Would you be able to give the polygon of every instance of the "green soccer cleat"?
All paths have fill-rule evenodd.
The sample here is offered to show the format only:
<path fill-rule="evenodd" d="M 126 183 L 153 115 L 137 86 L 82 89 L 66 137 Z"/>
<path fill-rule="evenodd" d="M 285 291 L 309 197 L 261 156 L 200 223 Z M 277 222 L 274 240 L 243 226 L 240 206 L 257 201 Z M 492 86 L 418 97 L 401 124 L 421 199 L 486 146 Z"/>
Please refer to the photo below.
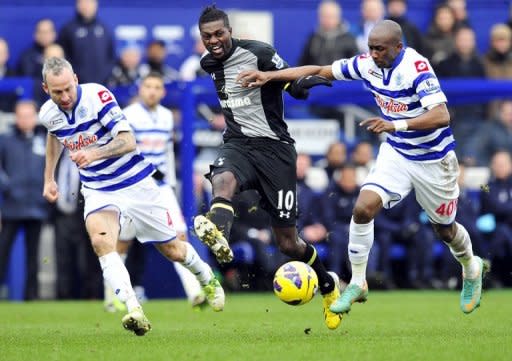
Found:
<path fill-rule="evenodd" d="M 122 323 L 123 327 L 127 330 L 132 331 L 138 336 L 143 336 L 151 330 L 151 325 L 149 321 L 144 314 L 143 309 L 139 307 L 126 314 L 122 319 Z"/>
<path fill-rule="evenodd" d="M 224 309 L 225 301 L 225 296 L 224 291 L 219 281 L 212 274 L 212 278 L 209 283 L 202 287 L 207 300 L 208 304 L 212 307 L 213 311 L 218 312 L 222 311 Z"/>
<path fill-rule="evenodd" d="M 349 284 L 338 299 L 329 307 L 332 312 L 340 314 L 349 312 L 353 303 L 356 302 L 362 303 L 366 302 L 368 295 L 368 286 L 366 280 L 362 288 L 354 284 Z"/>
<path fill-rule="evenodd" d="M 479 257 L 475 256 L 480 265 L 480 270 L 479 274 L 475 279 L 471 279 L 465 278 L 463 273 L 463 285 L 460 297 L 460 306 L 463 313 L 468 314 L 472 312 L 480 306 L 481 297 L 482 289 L 482 280 L 486 273 L 490 271 L 490 264 L 488 260 L 483 260 Z"/>
<path fill-rule="evenodd" d="M 220 231 L 219 231 L 214 223 L 206 217 L 202 215 L 197 215 L 194 220 L 194 230 L 199 239 L 211 249 L 217 259 L 221 263 L 227 263 L 233 261 L 233 253 L 229 246 L 228 242 Z"/>

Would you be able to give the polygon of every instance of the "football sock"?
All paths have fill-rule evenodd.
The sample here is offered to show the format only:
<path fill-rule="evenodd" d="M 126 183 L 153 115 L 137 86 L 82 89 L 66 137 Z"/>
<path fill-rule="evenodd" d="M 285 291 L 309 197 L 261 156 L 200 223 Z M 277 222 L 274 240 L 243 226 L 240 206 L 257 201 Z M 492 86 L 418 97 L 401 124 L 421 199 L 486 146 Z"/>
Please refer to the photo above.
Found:
<path fill-rule="evenodd" d="M 207 217 L 216 225 L 218 230 L 222 232 L 226 240 L 229 240 L 230 233 L 233 222 L 234 215 L 234 211 L 232 206 L 232 202 L 228 200 L 221 197 L 215 197 L 212 201 Z"/>
<path fill-rule="evenodd" d="M 135 308 L 140 307 L 140 306 L 132 287 L 129 274 L 125 266 L 117 252 L 112 252 L 98 258 L 103 272 L 104 279 L 121 301 L 126 304 L 129 313 Z"/>
<path fill-rule="evenodd" d="M 366 224 L 356 224 L 352 217 L 349 230 L 349 242 L 348 247 L 349 259 L 351 263 L 352 277 L 350 283 L 355 284 L 362 288 L 366 279 L 366 271 L 368 260 L 368 256 L 374 240 L 374 220 Z"/>
<path fill-rule="evenodd" d="M 306 249 L 304 253 L 303 258 L 299 260 L 309 265 L 313 268 L 317 275 L 319 283 L 319 287 L 321 294 L 325 294 L 330 292 L 334 290 L 335 285 L 331 275 L 328 274 L 323 263 L 320 259 L 315 248 L 310 244 L 306 243 Z"/>
<path fill-rule="evenodd" d="M 463 272 L 465 276 L 471 279 L 478 277 L 479 265 L 473 254 L 472 245 L 470 237 L 466 229 L 460 224 L 456 222 L 457 230 L 455 236 L 451 242 L 446 243 L 450 249 L 452 254 L 463 267 Z"/>
<path fill-rule="evenodd" d="M 188 300 L 191 302 L 199 295 L 200 295 L 202 291 L 201 286 L 196 277 L 193 273 L 186 268 L 179 262 L 173 262 L 176 272 L 178 275 Z"/>
<path fill-rule="evenodd" d="M 206 285 L 212 278 L 212 271 L 209 265 L 202 260 L 199 256 L 194 248 L 187 242 L 185 242 L 187 251 L 184 260 L 181 264 L 187 269 L 194 274 L 197 279 L 202 286 Z"/>

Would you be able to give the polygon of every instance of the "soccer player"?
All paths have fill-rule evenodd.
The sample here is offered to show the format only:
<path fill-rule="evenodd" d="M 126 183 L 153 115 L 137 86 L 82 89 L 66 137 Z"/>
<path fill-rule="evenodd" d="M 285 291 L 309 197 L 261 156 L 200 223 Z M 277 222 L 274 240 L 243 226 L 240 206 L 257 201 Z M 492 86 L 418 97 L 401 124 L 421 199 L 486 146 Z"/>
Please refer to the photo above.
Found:
<path fill-rule="evenodd" d="M 457 158 L 454 152 L 455 142 L 449 124 L 450 119 L 446 104 L 447 100 L 427 59 L 411 48 L 404 48 L 402 41 L 402 30 L 398 24 L 388 19 L 376 24 L 368 39 L 369 53 L 336 61 L 330 66 L 306 66 L 274 72 L 242 72 L 237 80 L 250 89 L 259 86 L 266 86 L 268 81 L 291 81 L 305 76 L 318 75 L 329 79 L 348 80 L 363 80 L 368 90 L 373 94 L 381 112 L 381 117 L 373 117 L 362 121 L 360 125 L 377 134 L 387 133 L 387 141 L 381 145 L 375 166 L 365 180 L 353 210 L 353 215 L 350 226 L 348 251 L 352 269 L 352 280 L 340 297 L 331 307 L 331 311 L 342 314 L 348 312 L 354 302 L 364 302 L 368 295 L 366 272 L 368 255 L 374 239 L 374 218 L 383 207 L 390 209 L 414 189 L 416 193 L 416 199 L 426 212 L 436 233 L 449 247 L 453 256 L 462 264 L 463 276 L 463 288 L 460 298 L 460 307 L 464 313 L 470 313 L 480 305 L 483 274 L 489 270 L 489 264 L 473 254 L 471 240 L 465 228 L 455 221 L 459 191 L 457 180 L 459 170 Z"/>
<path fill-rule="evenodd" d="M 135 139 L 130 126 L 112 94 L 104 87 L 96 83 L 79 84 L 71 64 L 64 59 L 48 58 L 43 65 L 43 88 L 50 98 L 40 109 L 40 121 L 48 130 L 43 194 L 48 201 L 55 202 L 60 194 L 54 177 L 56 164 L 62 150 L 62 145 L 69 150 L 71 159 L 79 168 L 84 204 L 84 215 L 87 231 L 102 268 L 104 278 L 127 308 L 128 312 L 122 319 L 123 327 L 141 336 L 150 330 L 151 326 L 143 311 L 132 287 L 129 275 L 115 247 L 122 225 L 131 223 L 135 230 L 135 235 L 140 242 L 154 242 L 156 248 L 169 260 L 179 262 L 196 275 L 205 292 L 208 302 L 216 312 L 224 308 L 224 292 L 209 266 L 201 259 L 190 244 L 177 239 L 171 216 L 168 197 L 163 194 L 151 176 L 155 168 L 138 153 Z"/>
<path fill-rule="evenodd" d="M 296 151 L 283 118 L 282 90 L 286 88 L 295 97 L 307 97 L 308 87 L 329 82 L 314 76 L 310 81 L 302 84 L 270 83 L 261 88 L 247 89 L 235 82 L 240 69 L 274 70 L 288 67 L 286 63 L 270 45 L 258 41 L 234 39 L 227 14 L 213 5 L 204 9 L 199 19 L 200 36 L 208 52 L 201 58 L 201 66 L 213 79 L 227 125 L 224 135 L 224 141 L 209 174 L 213 189 L 213 199 L 207 216 L 199 215 L 194 219 L 195 232 L 204 243 L 209 246 L 220 262 L 231 262 L 233 254 L 227 241 L 233 221 L 232 199 L 236 193 L 249 189 L 257 189 L 262 197 L 262 205 L 270 214 L 273 229 L 280 251 L 293 259 L 302 261 L 312 266 L 319 278 L 319 287 L 322 294 L 325 322 L 328 328 L 335 329 L 341 322 L 341 316 L 330 311 L 329 307 L 339 296 L 338 276 L 327 272 L 314 247 L 298 237 L 296 226 Z"/>
<path fill-rule="evenodd" d="M 171 218 L 179 239 L 187 241 L 187 226 L 173 190 L 176 185 L 175 162 L 173 145 L 174 123 L 172 112 L 160 104 L 165 94 L 164 79 L 160 73 L 152 72 L 143 78 L 140 84 L 138 94 L 139 100 L 122 110 L 133 130 L 141 155 L 155 166 L 156 170 L 152 175 L 159 186 L 161 191 L 169 202 L 168 206 Z M 201 305 L 205 302 L 205 296 L 200 285 L 193 274 L 178 262 L 174 262 L 175 269 L 181 281 L 188 299 L 193 307 Z M 123 232 L 120 237 L 120 241 L 133 239 L 134 235 Z M 118 242 L 123 248 L 121 253 L 127 254 L 129 242 Z"/>

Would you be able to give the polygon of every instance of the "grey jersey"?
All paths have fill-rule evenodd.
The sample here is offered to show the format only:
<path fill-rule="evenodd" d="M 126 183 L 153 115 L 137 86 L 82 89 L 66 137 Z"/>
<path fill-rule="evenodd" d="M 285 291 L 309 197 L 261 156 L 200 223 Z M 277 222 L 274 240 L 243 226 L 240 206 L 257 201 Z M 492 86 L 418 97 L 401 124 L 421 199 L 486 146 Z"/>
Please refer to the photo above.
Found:
<path fill-rule="evenodd" d="M 201 58 L 201 67 L 213 78 L 221 107 L 226 120 L 227 126 L 224 136 L 225 141 L 231 138 L 258 137 L 284 141 L 290 143 L 294 142 L 288 132 L 287 126 L 283 119 L 283 97 L 282 92 L 284 83 L 280 82 L 269 82 L 260 88 L 244 88 L 235 82 L 239 72 L 243 70 L 258 70 L 267 71 L 280 69 L 288 67 L 288 63 L 281 59 L 274 48 L 267 44 L 259 41 L 233 39 L 233 45 L 231 51 L 225 59 L 221 60 L 216 59 L 208 53 Z"/>

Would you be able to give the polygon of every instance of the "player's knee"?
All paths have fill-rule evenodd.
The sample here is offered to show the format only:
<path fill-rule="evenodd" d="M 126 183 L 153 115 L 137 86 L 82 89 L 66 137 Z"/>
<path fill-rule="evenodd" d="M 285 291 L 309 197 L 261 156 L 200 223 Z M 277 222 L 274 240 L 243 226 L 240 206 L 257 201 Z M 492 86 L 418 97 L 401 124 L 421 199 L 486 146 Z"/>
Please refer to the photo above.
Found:
<path fill-rule="evenodd" d="M 115 241 L 109 237 L 107 232 L 100 232 L 97 234 L 90 236 L 91 244 L 96 254 L 100 256 L 116 251 Z"/>
<path fill-rule="evenodd" d="M 432 225 L 435 233 L 442 241 L 446 243 L 450 243 L 455 237 L 457 229 L 456 223 L 454 223 L 448 226 L 444 225 L 434 224 Z"/>
<path fill-rule="evenodd" d="M 359 202 L 357 202 L 353 210 L 353 218 L 355 223 L 360 224 L 365 224 L 371 222 L 375 216 L 375 211 L 372 207 L 367 204 Z"/>
<path fill-rule="evenodd" d="M 185 246 L 181 240 L 176 239 L 176 240 L 162 244 L 156 245 L 157 249 L 168 259 L 174 262 L 183 262 L 185 259 L 186 251 Z"/>
<path fill-rule="evenodd" d="M 233 173 L 227 171 L 216 175 L 212 178 L 212 182 L 213 192 L 215 197 L 222 197 L 226 199 L 231 200 L 236 190 L 237 186 L 237 182 L 235 177 Z"/>
<path fill-rule="evenodd" d="M 292 258 L 296 258 L 300 257 L 302 253 L 300 248 L 300 244 L 295 236 L 285 235 L 276 235 L 276 238 L 280 252 Z"/>

